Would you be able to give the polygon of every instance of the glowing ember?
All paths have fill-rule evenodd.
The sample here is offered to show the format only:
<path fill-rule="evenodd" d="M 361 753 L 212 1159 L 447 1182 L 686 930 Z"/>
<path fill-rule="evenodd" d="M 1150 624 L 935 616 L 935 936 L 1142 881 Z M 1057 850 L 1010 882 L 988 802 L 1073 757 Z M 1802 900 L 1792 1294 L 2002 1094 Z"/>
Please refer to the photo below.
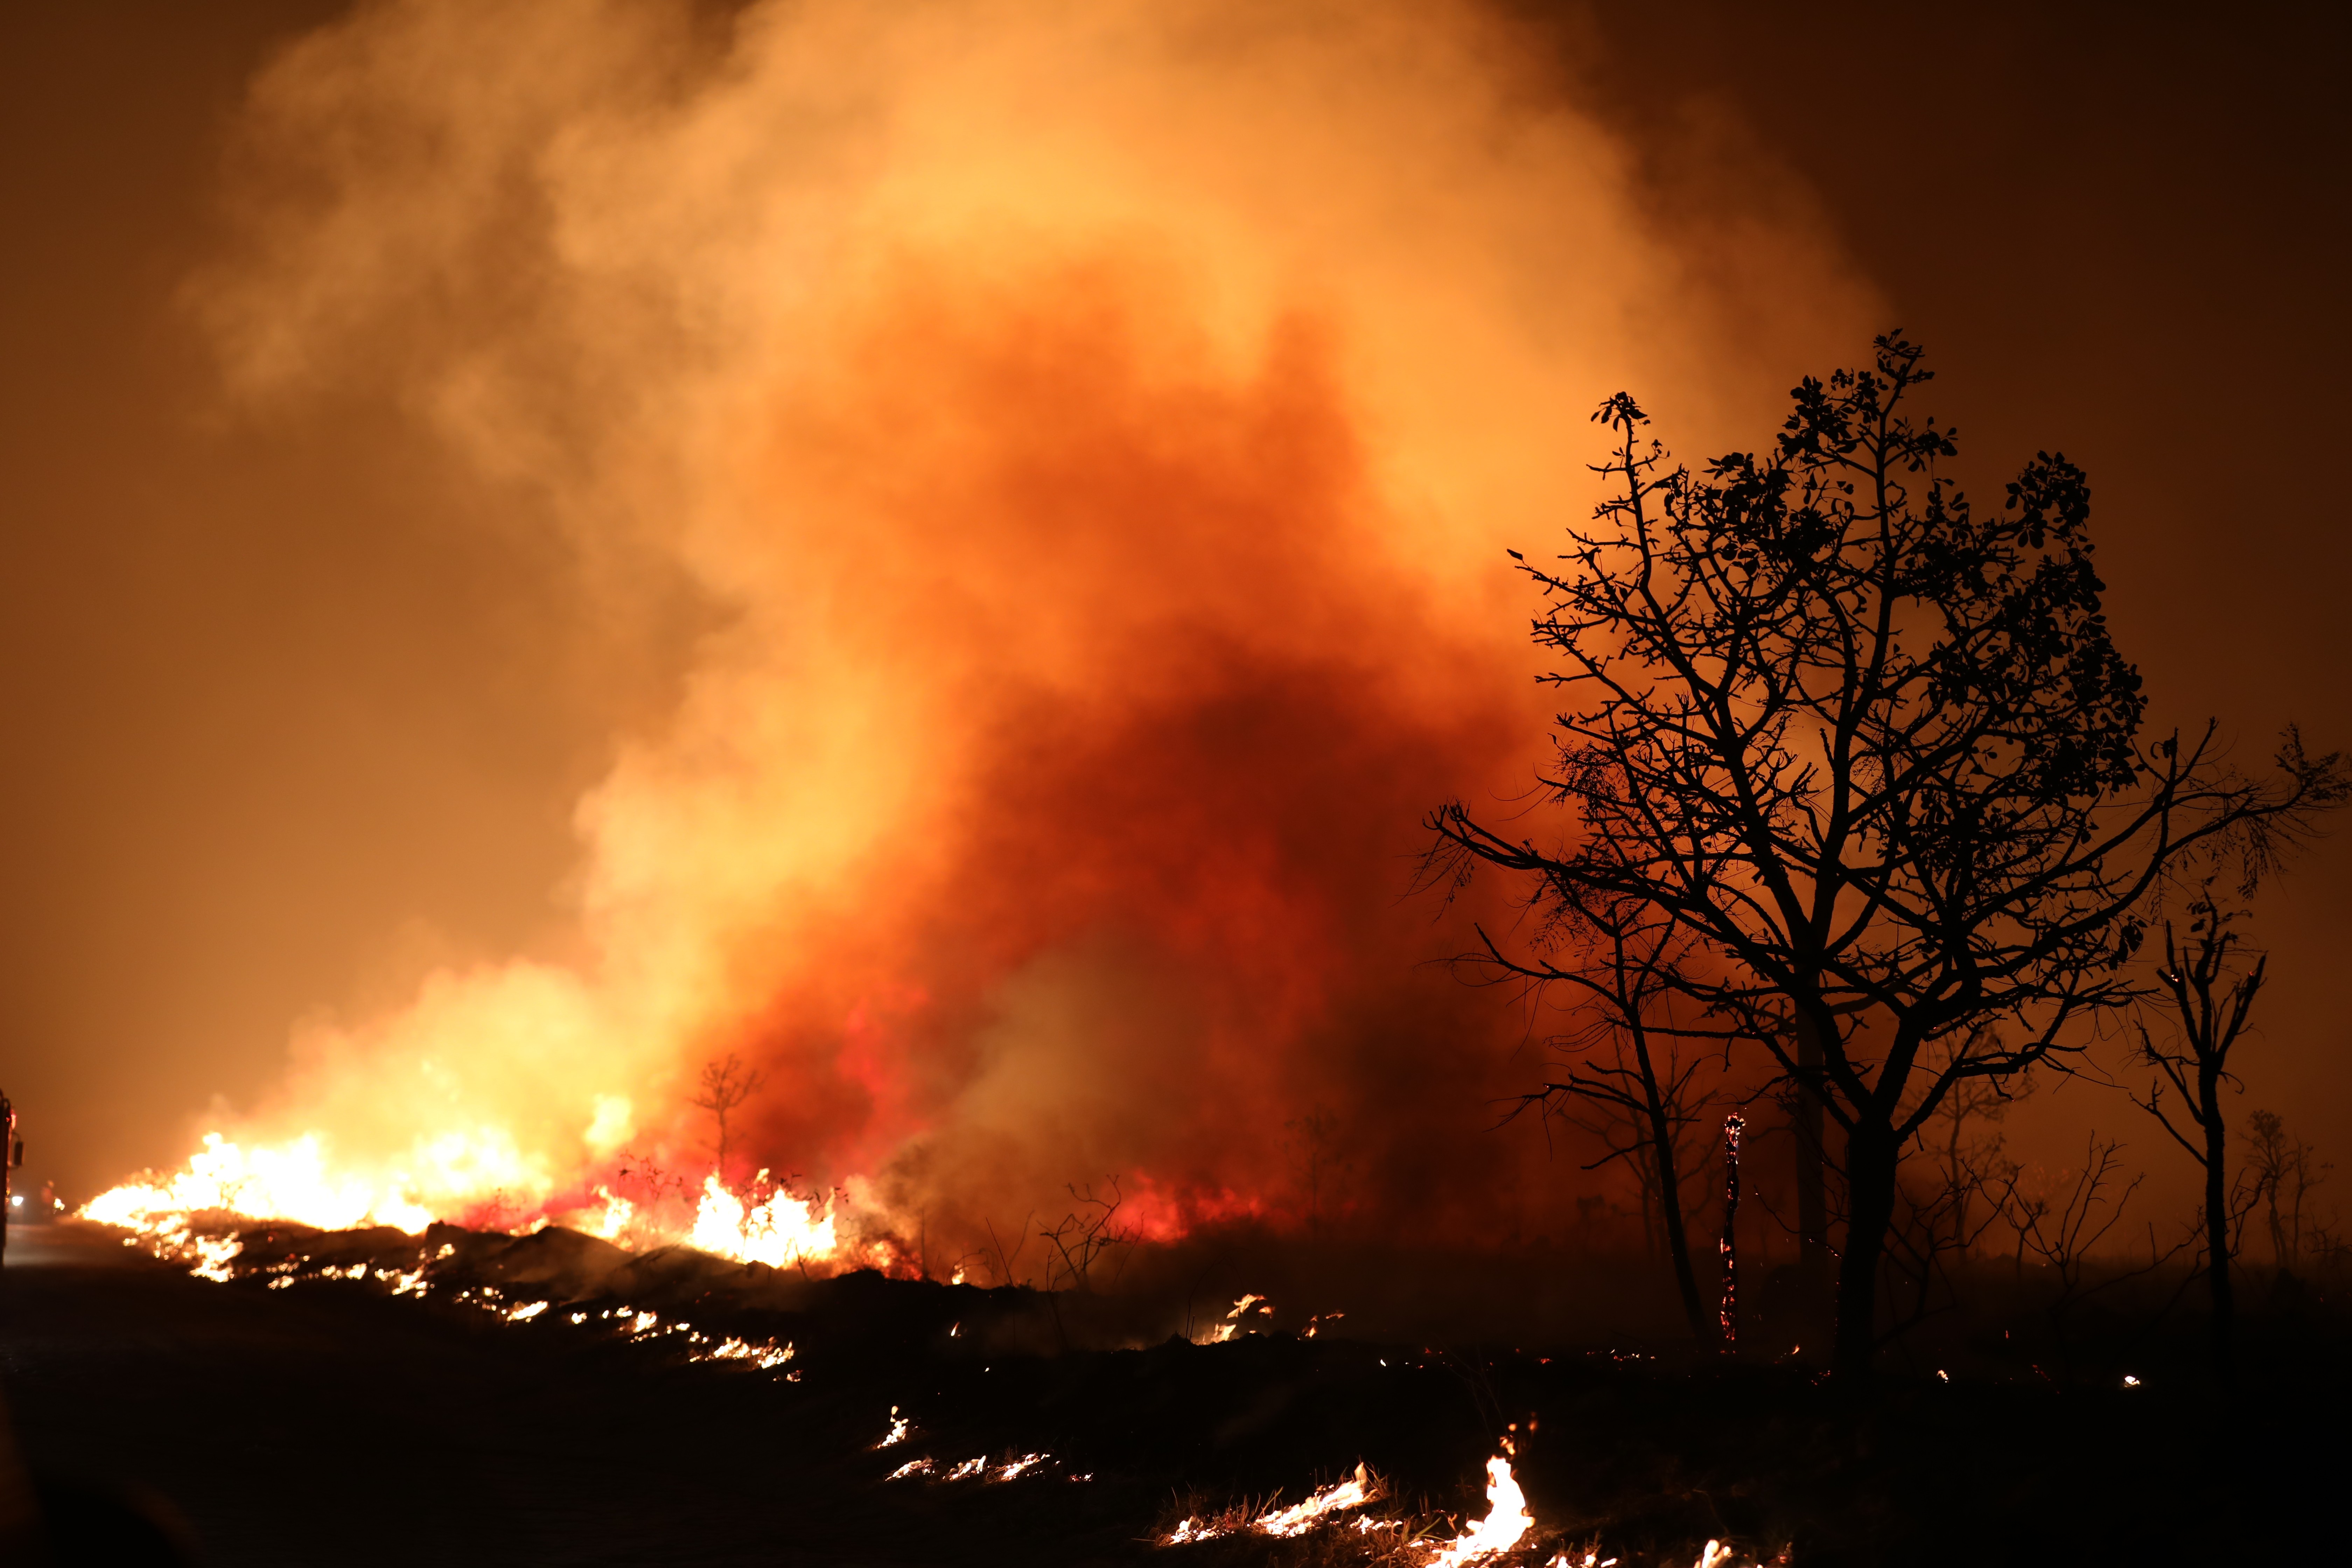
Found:
<path fill-rule="evenodd" d="M 795 1352 L 791 1342 L 778 1347 L 772 1341 L 761 1344 L 754 1344 L 738 1337 L 730 1337 L 692 1358 L 700 1361 L 744 1360 L 762 1370 L 771 1370 L 790 1361 Z"/>
<path fill-rule="evenodd" d="M 1252 1317 L 1271 1317 L 1275 1309 L 1269 1298 L 1255 1293 L 1247 1293 L 1236 1300 L 1225 1317 L 1226 1321 L 1213 1326 L 1206 1339 L 1196 1342 L 1204 1343 L 1223 1343 L 1232 1342 Z"/>
<path fill-rule="evenodd" d="M 197 1238 L 188 1243 L 196 1259 L 190 1271 L 195 1276 L 225 1283 L 232 1278 L 227 1265 L 242 1249 L 240 1242 L 224 1239 Z"/>
<path fill-rule="evenodd" d="M 1016 1460 L 1005 1460 L 1000 1465 L 990 1465 L 987 1455 L 979 1455 L 939 1478 L 942 1481 L 967 1481 L 976 1476 L 992 1481 L 1015 1481 L 1052 1459 L 1046 1453 L 1024 1453 Z M 919 1460 L 909 1460 L 885 1478 L 885 1481 L 910 1481 L 911 1477 L 929 1477 L 939 1473 L 928 1457 Z M 906 1437 L 906 1417 L 898 1415 L 898 1405 L 891 1405 L 891 1430 L 874 1448 L 886 1448 Z M 1075 1481 L 1090 1481 L 1095 1477 L 1069 1477 Z"/>

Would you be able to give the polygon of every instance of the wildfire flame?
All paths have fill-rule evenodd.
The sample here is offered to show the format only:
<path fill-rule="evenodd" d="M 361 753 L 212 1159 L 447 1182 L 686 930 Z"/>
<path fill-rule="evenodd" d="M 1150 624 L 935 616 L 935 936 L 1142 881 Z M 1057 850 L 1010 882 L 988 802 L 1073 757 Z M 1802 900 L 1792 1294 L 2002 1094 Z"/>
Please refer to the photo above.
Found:
<path fill-rule="evenodd" d="M 837 1246 L 835 1220 L 826 1205 L 798 1199 L 782 1189 L 750 1207 L 722 1184 L 715 1173 L 708 1177 L 688 1242 L 699 1249 L 736 1260 L 780 1267 L 834 1258 Z M 769 1173 L 761 1171 L 757 1182 L 764 1184 Z"/>
<path fill-rule="evenodd" d="M 1514 1549 L 1534 1526 L 1535 1521 L 1527 1509 L 1525 1496 L 1507 1456 L 1499 1454 L 1486 1461 L 1488 1510 L 1486 1516 L 1457 1538 L 1444 1544 L 1428 1562 L 1428 1568 L 1464 1564 Z"/>
<path fill-rule="evenodd" d="M 1252 1527 L 1261 1532 L 1279 1537 L 1294 1537 L 1304 1533 L 1330 1514 L 1362 1506 L 1371 1500 L 1371 1480 L 1366 1468 L 1360 1461 L 1349 1479 L 1319 1490 L 1295 1506 L 1262 1516 Z"/>
<path fill-rule="evenodd" d="M 1365 1506 L 1378 1495 L 1379 1484 L 1360 1461 L 1351 1477 L 1317 1491 L 1297 1505 L 1263 1513 L 1241 1525 L 1223 1524 L 1193 1516 L 1181 1520 L 1162 1542 L 1162 1545 L 1181 1545 L 1210 1541 L 1241 1529 L 1285 1539 L 1305 1534 L 1339 1513 Z M 1485 1518 L 1455 1539 L 1437 1546 L 1424 1563 L 1424 1568 L 1469 1563 L 1512 1551 L 1535 1526 L 1507 1457 L 1505 1453 L 1487 1461 L 1489 1510 Z M 1357 1521 L 1358 1530 L 1367 1532 L 1388 1525 L 1365 1517 Z"/>
<path fill-rule="evenodd" d="M 1340 1100 L 1366 1196 L 1448 1237 L 1499 1188 L 1534 1192 L 1483 1124 L 1517 1033 L 1421 967 L 1433 939 L 1395 894 L 1421 813 L 1450 793 L 1524 777 L 1542 714 L 1500 552 L 1552 526 L 1584 476 L 1558 446 L 1563 420 L 1622 384 L 1670 390 L 1702 425 L 1779 391 L 1792 353 L 1851 338 L 1874 311 L 1800 234 L 1755 219 L 1698 268 L 1679 265 L 1631 183 L 1633 160 L 1496 7 L 1390 0 L 1289 11 L 1232 0 L 1054 5 L 754 1 L 707 47 L 692 6 L 558 8 L 384 0 L 279 49 L 245 99 L 236 246 L 193 291 L 238 395 L 290 398 L 346 379 L 418 412 L 494 496 L 539 495 L 628 623 L 670 625 L 674 590 L 709 614 L 662 721 L 618 721 L 613 768 L 582 800 L 564 956 L 437 968 L 393 1010 L 299 1028 L 285 1086 L 172 1173 L 117 1186 L 82 1212 L 179 1248 L 202 1211 L 320 1226 L 567 1224 L 613 1242 L 687 1241 L 730 1258 L 814 1268 L 889 1262 L 919 1224 L 976 1249 L 981 1224 L 1097 1171 L 1129 1178 L 1116 1230 L 1158 1240 L 1219 1215 L 1325 1222 L 1352 1199 L 1291 1195 L 1281 1131 L 1317 1095 Z M 850 1194 L 814 1202 L 701 1173 L 730 1140 Z M 685 1195 L 622 1179 L 623 1149 L 643 1148 L 688 1181 Z M 1727 326 L 1760 286 L 1796 326 Z M 751 1064 L 694 1100 L 703 1056 Z M 694 1107 L 733 1107 L 713 1141 Z"/>
<path fill-rule="evenodd" d="M 215 1132 L 206 1134 L 186 1168 L 165 1178 L 130 1182 L 101 1194 L 78 1211 L 82 1217 L 150 1235 L 184 1228 L 187 1215 L 212 1210 L 258 1219 L 289 1220 L 323 1229 L 341 1229 L 362 1225 L 388 1225 L 414 1234 L 424 1230 L 436 1215 L 408 1198 L 409 1183 L 399 1178 L 383 1186 L 352 1174 L 330 1174 L 322 1139 L 313 1133 L 279 1146 L 247 1150 Z M 464 1141 L 452 1136 L 436 1143 L 446 1153 L 442 1173 L 483 1164 L 482 1160 L 459 1158 Z"/>
<path fill-rule="evenodd" d="M 406 1196 L 415 1185 L 403 1177 L 380 1185 L 354 1176 L 330 1175 L 322 1139 L 312 1134 L 278 1147 L 244 1148 L 212 1132 L 186 1169 L 168 1176 L 124 1183 L 97 1196 L 76 1212 L 82 1218 L 131 1231 L 160 1253 L 194 1258 L 214 1266 L 233 1253 L 215 1255 L 221 1244 L 191 1237 L 192 1217 L 210 1212 L 255 1220 L 289 1221 L 324 1230 L 383 1225 L 417 1235 L 440 1215 Z M 780 1187 L 750 1203 L 711 1175 L 708 1176 L 690 1221 L 667 1230 L 602 1184 L 594 1189 L 594 1201 L 570 1214 L 586 1233 L 619 1242 L 642 1234 L 660 1242 L 681 1241 L 721 1258 L 777 1267 L 888 1260 L 843 1248 L 832 1199 L 803 1199 Z M 769 1172 L 761 1170 L 751 1184 L 754 1191 L 770 1189 Z"/>

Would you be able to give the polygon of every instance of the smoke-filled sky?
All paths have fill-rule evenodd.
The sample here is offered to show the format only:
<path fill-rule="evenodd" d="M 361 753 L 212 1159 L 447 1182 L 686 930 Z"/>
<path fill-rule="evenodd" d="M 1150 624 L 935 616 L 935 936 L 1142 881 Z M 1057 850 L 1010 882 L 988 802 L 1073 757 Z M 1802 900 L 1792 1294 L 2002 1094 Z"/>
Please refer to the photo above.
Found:
<path fill-rule="evenodd" d="M 677 1101 L 699 1061 L 735 1049 L 772 1075 L 747 1117 L 757 1156 L 985 1205 L 1113 1169 L 1203 1197 L 1279 1190 L 1286 1122 L 1328 1107 L 1367 1200 L 1444 1225 L 1541 1166 L 1535 1142 L 1484 1131 L 1490 1100 L 1530 1074 L 1520 1018 L 1428 965 L 1461 935 L 1404 893 L 1423 809 L 1523 788 L 1543 735 L 1522 590 L 1503 556 L 1590 507 L 1591 404 L 1628 386 L 1687 456 L 1764 441 L 1785 388 L 1898 323 L 1929 344 L 1979 493 L 2041 446 L 2088 468 L 2114 623 L 2168 721 L 2220 717 L 2252 762 L 2290 717 L 2322 748 L 2352 742 L 2335 608 L 2349 551 L 2330 476 L 2344 426 L 2344 27 L 2285 13 L 1977 7 L 1941 23 L 1835 5 L 1771 23 L 1737 6 L 1251 5 L 217 4 L 18 8 L 6 18 L 5 540 L 8 863 L 0 1079 L 26 1113 L 36 1169 L 77 1196 L 141 1164 L 176 1163 L 205 1124 L 328 1125 L 363 1150 L 496 1106 L 519 1150 L 564 1164 L 692 1131 Z M 2340 837 L 2299 865 L 2260 909 L 2273 970 L 2247 1083 L 2330 1152 L 2352 1138 L 2352 1030 L 2334 1003 L 2352 915 Z M 2123 1131 L 2162 1175 L 2168 1157 L 2129 1108 L 2074 1089 L 2063 1115 Z"/>

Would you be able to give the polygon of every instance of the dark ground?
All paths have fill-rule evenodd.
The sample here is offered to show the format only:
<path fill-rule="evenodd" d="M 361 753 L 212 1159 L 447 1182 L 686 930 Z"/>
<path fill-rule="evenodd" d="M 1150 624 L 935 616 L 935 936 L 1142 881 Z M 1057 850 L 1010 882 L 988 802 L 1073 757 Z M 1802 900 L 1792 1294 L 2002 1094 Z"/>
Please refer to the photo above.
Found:
<path fill-rule="evenodd" d="M 1062 1337 L 1097 1337 L 1108 1317 L 1034 1295 L 850 1277 L 824 1283 L 675 1252 L 629 1260 L 562 1231 L 518 1242 L 436 1229 L 434 1296 L 395 1300 L 383 1281 L 320 1278 L 320 1264 L 415 1263 L 416 1243 L 395 1233 L 249 1235 L 240 1265 L 264 1270 L 225 1285 L 194 1279 L 89 1229 L 58 1225 L 12 1234 L 0 1285 L 0 1370 L 21 1448 L 59 1507 L 97 1497 L 154 1499 L 185 1521 L 208 1563 L 861 1564 L 1163 1563 L 1171 1567 L 1364 1560 L 1330 1537 L 1154 1548 L 1181 1496 L 1212 1506 L 1280 1489 L 1289 1501 L 1366 1459 L 1396 1486 L 1381 1511 L 1449 1535 L 1442 1512 L 1483 1512 L 1481 1465 L 1507 1423 L 1539 1418 L 1518 1467 L 1546 1546 L 1591 1538 L 1627 1563 L 1689 1563 L 1708 1536 L 1801 1563 L 2331 1562 L 2352 1445 L 2334 1371 L 2285 1379 L 2225 1410 L 2192 1390 L 2060 1387 L 2028 1379 L 1893 1380 L 1866 1416 L 1799 1368 L 1685 1366 L 1587 1352 L 1453 1352 L 1266 1333 L 1223 1345 L 1055 1353 Z M 793 1342 L 787 1368 L 687 1363 L 681 1336 L 627 1342 L 599 1312 L 623 1300 L 718 1331 Z M 908 1460 L 1052 1455 L 1052 1462 L 1013 1482 L 884 1480 Z M 508 1304 L 565 1301 L 524 1323 L 454 1297 L 488 1285 Z M 893 1404 L 916 1422 L 906 1443 L 877 1451 Z"/>

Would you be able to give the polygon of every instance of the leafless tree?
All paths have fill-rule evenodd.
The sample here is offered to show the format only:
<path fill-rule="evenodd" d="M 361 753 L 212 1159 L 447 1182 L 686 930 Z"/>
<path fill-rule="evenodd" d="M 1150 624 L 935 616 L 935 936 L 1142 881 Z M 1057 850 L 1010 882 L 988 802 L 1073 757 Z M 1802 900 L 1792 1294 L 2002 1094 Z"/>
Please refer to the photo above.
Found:
<path fill-rule="evenodd" d="M 1956 1083 L 1931 1111 L 1899 1171 L 1887 1252 L 1888 1329 L 1880 1335 L 1882 1344 L 1894 1342 L 1932 1313 L 1958 1303 L 1960 1289 L 1952 1267 L 1973 1254 L 1979 1243 L 2001 1216 L 1996 1192 L 2006 1189 L 2021 1169 L 2004 1155 L 2005 1134 L 1969 1135 L 1971 1122 L 2001 1122 L 2011 1104 L 2032 1091 L 2032 1076 L 2021 1073 L 2011 1079 L 1973 1079 Z M 1978 1054 L 1999 1044 L 1985 1037 L 1991 1026 L 1984 1025 L 1966 1038 L 1936 1042 L 1926 1054 L 1919 1089 L 1931 1088 L 1951 1051 Z"/>
<path fill-rule="evenodd" d="M 1303 1115 L 1285 1122 L 1285 1130 L 1290 1135 L 1284 1145 L 1291 1168 L 1306 1196 L 1307 1226 L 1310 1237 L 1320 1237 L 1327 1223 L 1324 1208 L 1328 1190 L 1337 1179 L 1344 1177 L 1349 1167 L 1339 1150 L 1339 1120 L 1330 1110 L 1318 1103 Z"/>
<path fill-rule="evenodd" d="M 983 1259 L 989 1262 L 1000 1286 L 1026 1282 L 1015 1279 L 1014 1268 L 1030 1237 L 1028 1227 L 1035 1216 L 1033 1210 L 1014 1230 L 1018 1243 L 1007 1250 L 991 1220 L 986 1222 L 991 1245 L 981 1253 Z"/>
<path fill-rule="evenodd" d="M 1717 1096 L 1696 1082 L 1705 1060 L 1685 1059 L 1676 1048 L 1675 1029 L 1660 1016 L 1677 992 L 1674 969 L 1688 942 L 1672 921 L 1657 918 L 1642 902 L 1621 898 L 1585 900 L 1556 916 L 1557 932 L 1567 940 L 1538 983 L 1563 986 L 1581 1001 L 1582 1026 L 1555 1041 L 1573 1054 L 1557 1068 L 1564 1074 L 1519 1097 L 1512 1112 L 1559 1110 L 1601 1139 L 1605 1152 L 1587 1170 L 1623 1162 L 1634 1172 L 1643 1204 L 1645 1238 L 1654 1212 L 1691 1331 L 1703 1342 L 1716 1338 L 1717 1318 L 1699 1289 L 1688 1242 L 1682 1184 L 1691 1169 L 1690 1134 L 1705 1119 Z"/>
<path fill-rule="evenodd" d="M 1924 1157 L 1906 1160 L 1897 1183 L 1895 1209 L 1888 1240 L 1888 1327 L 1880 1334 L 1881 1344 L 1892 1343 L 1931 1314 L 1958 1303 L 1960 1289 L 1952 1267 L 1975 1254 L 1978 1245 L 2003 1216 L 2001 1198 L 2021 1173 L 2021 1167 L 2002 1155 L 1998 1137 L 1960 1147 L 1921 1151 Z M 2045 1208 L 2038 1198 L 2017 1197 L 2018 1207 L 2040 1215 Z"/>
<path fill-rule="evenodd" d="M 1672 1249 L 1672 1235 L 1677 1225 L 1687 1237 L 1697 1221 L 1694 1208 L 1683 1205 L 1682 1191 L 1707 1162 L 1713 1142 L 1711 1110 L 1723 1097 L 1714 1084 L 1701 1081 L 1704 1074 L 1720 1074 L 1720 1063 L 1702 1056 L 1687 1059 L 1670 1047 L 1658 1051 L 1653 1069 L 1660 1116 L 1654 1121 L 1635 1054 L 1621 1041 L 1560 1069 L 1578 1081 L 1572 1095 L 1565 1083 L 1548 1083 L 1533 1095 L 1549 1094 L 1554 1112 L 1598 1140 L 1603 1152 L 1586 1170 L 1621 1164 L 1633 1175 L 1646 1257 L 1663 1259 Z M 1668 1216 L 1666 1196 L 1668 1173 L 1672 1173 L 1677 1221 Z M 1663 1148 L 1657 1137 L 1661 1121 L 1666 1134 Z"/>
<path fill-rule="evenodd" d="M 2227 1171 L 2227 1126 L 2220 1095 L 2224 1087 L 2239 1087 L 2227 1064 L 2265 978 L 2267 957 L 2258 957 L 2251 970 L 2238 972 L 2231 960 L 2237 935 L 2228 928 L 2242 911 L 2225 910 L 2214 900 L 2210 884 L 2188 908 L 2189 942 L 2182 945 L 2170 921 L 2164 923 L 2164 956 L 2158 975 L 2173 1020 L 2169 1037 L 2160 1045 L 2143 1021 L 2136 1024 L 2141 1060 L 2158 1071 L 2143 1106 L 2202 1168 L 2205 1266 L 2210 1304 L 2210 1351 L 2216 1376 L 2226 1384 L 2232 1376 L 2231 1343 L 2235 1313 L 2231 1275 L 2238 1219 L 2250 1204 L 2234 1203 Z M 2166 1109 L 2167 1089 L 2177 1100 L 2177 1110 Z"/>
<path fill-rule="evenodd" d="M 1843 1131 L 1847 1216 L 1838 1271 L 1836 1372 L 1855 1384 L 1872 1375 L 1880 1276 L 1904 1152 L 1950 1091 L 1971 1079 L 2007 1078 L 2084 1047 L 2077 1024 L 2137 994 L 2128 970 L 2153 897 L 2191 865 L 2225 855 L 2251 879 L 2352 791 L 2337 757 L 2309 757 L 2290 729 L 2267 779 L 2244 777 L 2223 760 L 2215 732 L 2144 742 L 2141 681 L 2110 638 L 2088 537 L 2089 484 L 2078 468 L 2046 453 L 2024 466 L 1999 514 L 1979 514 L 1937 468 L 1957 452 L 1952 432 L 1905 406 L 1928 378 L 1918 347 L 1888 335 L 1871 369 L 1803 382 L 1771 455 L 1730 454 L 1694 476 L 1641 434 L 1648 418 L 1628 395 L 1612 396 L 1595 416 L 1616 439 L 1596 527 L 1571 531 L 1562 569 L 1526 568 L 1550 602 L 1534 635 L 1566 661 L 1555 679 L 1585 703 L 1559 716 L 1558 764 L 1542 783 L 1575 819 L 1575 836 L 1557 849 L 1486 825 L 1457 802 L 1433 814 L 1432 872 L 1458 883 L 1479 865 L 1524 876 L 1542 933 L 1600 900 L 1631 900 L 1694 944 L 1672 980 L 1725 1041 L 1760 1046 Z M 1553 950 L 1507 951 L 1484 933 L 1483 962 L 1539 982 L 1573 975 Z M 1956 1041 L 1938 1067 L 1925 1067 L 1931 1046 Z"/>
<path fill-rule="evenodd" d="M 2068 1321 L 2074 1309 L 2093 1296 L 2159 1269 L 2187 1245 L 2185 1241 L 2164 1249 L 2150 1232 L 2150 1261 L 2139 1268 L 2094 1269 L 2095 1253 L 2121 1222 L 2129 1200 L 2145 1180 L 2144 1172 L 2124 1181 L 2120 1158 L 2123 1143 L 2090 1133 L 2083 1166 L 2047 1184 L 2029 1184 L 2023 1173 L 2012 1171 L 2000 1184 L 1999 1201 L 2000 1215 L 2016 1229 L 2020 1266 L 2029 1255 L 2045 1269 L 2052 1289 L 2044 1309 L 2062 1360 L 2070 1357 Z"/>
<path fill-rule="evenodd" d="M 698 1092 L 688 1099 L 690 1103 L 711 1112 L 715 1116 L 717 1134 L 713 1147 L 720 1180 L 725 1182 L 730 1149 L 729 1116 L 765 1086 L 765 1071 L 746 1067 L 735 1053 L 730 1052 L 725 1058 L 708 1062 L 702 1070 Z"/>
<path fill-rule="evenodd" d="M 1076 1206 L 1055 1225 L 1038 1233 L 1055 1248 L 1058 1261 L 1049 1260 L 1046 1289 L 1089 1289 L 1092 1268 L 1108 1256 L 1138 1239 L 1134 1231 L 1118 1228 L 1115 1218 L 1124 1201 L 1118 1177 L 1108 1176 L 1108 1196 L 1100 1196 L 1091 1183 L 1082 1189 L 1073 1183 L 1067 1189 Z"/>
<path fill-rule="evenodd" d="M 2294 1274 L 2302 1259 L 2306 1235 L 2305 1202 L 2310 1192 L 2324 1183 L 2330 1165 L 2315 1161 L 2314 1147 L 2288 1131 L 2281 1116 L 2259 1109 L 2250 1113 L 2242 1136 L 2247 1151 L 2245 1168 L 2252 1200 L 2264 1209 L 2274 1267 L 2284 1274 Z"/>
<path fill-rule="evenodd" d="M 617 1173 L 624 1182 L 634 1184 L 642 1194 L 639 1201 L 647 1206 L 659 1205 L 667 1197 L 685 1192 L 687 1178 L 671 1172 L 652 1154 L 632 1149 L 622 1152 Z"/>
<path fill-rule="evenodd" d="M 2010 1079 L 1988 1078 L 1965 1079 L 1954 1084 L 1931 1110 L 1918 1140 L 1936 1164 L 1940 1179 L 1936 1200 L 1946 1211 L 1947 1236 L 1964 1257 L 1990 1219 L 1978 1216 L 1975 1204 L 1989 1184 L 2015 1167 L 2004 1158 L 2005 1134 L 1995 1131 L 1971 1138 L 1969 1129 L 1971 1122 L 1996 1127 L 2005 1120 L 2011 1108 L 2032 1091 L 2030 1073 Z M 1991 1026 L 1981 1026 L 1977 1037 L 1960 1043 L 1962 1051 L 1980 1053 L 1989 1043 L 1981 1037 Z"/>

